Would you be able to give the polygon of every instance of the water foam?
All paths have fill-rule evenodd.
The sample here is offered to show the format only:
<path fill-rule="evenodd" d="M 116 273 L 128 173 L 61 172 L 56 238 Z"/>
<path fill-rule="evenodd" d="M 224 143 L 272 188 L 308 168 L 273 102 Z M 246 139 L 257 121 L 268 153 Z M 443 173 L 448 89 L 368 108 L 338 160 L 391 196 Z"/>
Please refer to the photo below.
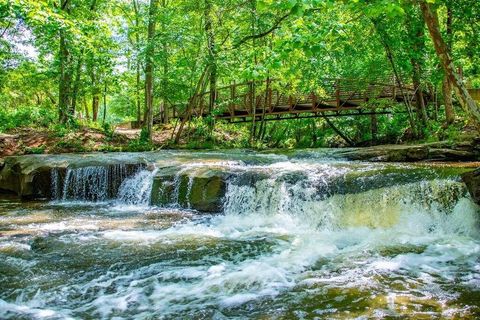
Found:
<path fill-rule="evenodd" d="M 325 296 L 331 290 L 340 292 L 334 297 L 339 304 L 349 292 L 363 292 L 371 301 L 372 317 L 401 316 L 402 298 L 417 304 L 434 299 L 442 312 L 432 312 L 431 316 L 459 314 L 460 308 L 445 305 L 459 296 L 447 288 L 452 283 L 469 288 L 477 288 L 480 283 L 478 260 L 480 253 L 478 210 L 466 193 L 464 186 L 454 179 L 427 179 L 371 186 L 370 166 L 333 165 L 328 163 L 298 163 L 283 161 L 278 163 L 263 165 L 249 165 L 227 162 L 222 165 L 236 173 L 227 183 L 224 214 L 183 221 L 163 230 L 100 230 L 91 237 L 73 234 L 69 239 L 82 252 L 102 244 L 102 251 L 113 247 L 132 259 L 119 260 L 107 270 L 83 281 L 65 285 L 62 289 L 43 292 L 41 297 L 19 298 L 15 304 L 3 304 L 4 309 L 15 312 L 20 305 L 34 312 L 40 308 L 48 311 L 57 301 L 75 301 L 64 310 L 52 308 L 63 316 L 81 317 L 86 314 L 99 318 L 126 317 L 193 318 L 203 310 L 214 309 L 221 314 L 239 310 L 241 316 L 250 315 L 249 310 L 272 305 L 264 311 L 279 310 L 295 302 L 300 294 Z M 138 206 L 148 204 L 154 171 L 144 170 L 122 181 L 116 203 Z M 348 182 L 344 177 L 353 171 L 360 172 L 361 187 L 349 192 L 337 186 Z M 325 307 L 318 312 L 335 315 L 335 307 Z M 196 166 L 186 165 L 178 170 L 183 174 Z M 297 302 L 298 313 L 304 312 L 302 302 Z M 245 179 L 245 174 L 253 175 L 253 179 Z M 133 256 L 139 250 L 143 255 Z"/>

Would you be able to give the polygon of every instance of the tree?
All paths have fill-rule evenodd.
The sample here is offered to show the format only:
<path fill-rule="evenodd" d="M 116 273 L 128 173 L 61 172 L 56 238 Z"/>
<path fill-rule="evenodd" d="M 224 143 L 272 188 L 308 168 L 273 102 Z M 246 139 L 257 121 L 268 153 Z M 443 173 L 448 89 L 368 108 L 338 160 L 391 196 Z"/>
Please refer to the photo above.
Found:
<path fill-rule="evenodd" d="M 428 29 L 438 57 L 449 80 L 452 84 L 460 103 L 464 109 L 472 115 L 476 122 L 480 124 L 480 109 L 468 92 L 462 80 L 455 67 L 447 46 L 441 35 L 438 20 L 436 9 L 432 8 L 432 5 L 424 1 L 420 1 L 420 5 L 424 19 L 428 27 Z"/>
<path fill-rule="evenodd" d="M 157 0 L 150 0 L 149 11 L 148 33 L 147 36 L 147 46 L 145 54 L 145 95 L 146 123 L 144 126 L 146 130 L 148 137 L 150 141 L 152 140 L 153 120 L 153 110 L 154 88 L 153 80 L 154 70 L 154 41 L 156 21 L 157 6 L 158 2 Z"/>
<path fill-rule="evenodd" d="M 59 50 L 59 63 L 60 67 L 59 90 L 59 101 L 58 105 L 59 113 L 59 121 L 63 124 L 65 124 L 72 119 L 71 108 L 72 98 L 71 89 L 73 69 L 73 60 L 70 47 L 70 43 L 66 31 L 63 27 L 61 30 L 60 28 L 59 43 L 60 41 Z M 71 12 L 71 0 L 60 0 L 60 9 L 67 17 Z"/>
<path fill-rule="evenodd" d="M 443 96 L 444 100 L 446 121 L 447 125 L 452 124 L 455 118 L 455 114 L 452 101 L 452 86 L 450 81 L 446 73 L 443 78 L 442 85 Z M 447 38 L 446 41 L 449 53 L 451 56 L 452 52 L 453 33 L 452 31 L 452 21 L 453 17 L 451 5 L 448 2 L 446 5 L 447 10 L 446 29 L 446 34 Z"/>

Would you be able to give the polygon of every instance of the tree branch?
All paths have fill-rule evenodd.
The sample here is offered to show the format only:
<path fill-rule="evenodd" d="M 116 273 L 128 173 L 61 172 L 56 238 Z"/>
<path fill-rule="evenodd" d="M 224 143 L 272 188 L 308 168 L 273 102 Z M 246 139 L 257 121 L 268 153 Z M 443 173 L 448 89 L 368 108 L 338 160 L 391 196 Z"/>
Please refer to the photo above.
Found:
<path fill-rule="evenodd" d="M 265 31 L 258 34 L 250 35 L 245 37 L 238 42 L 233 46 L 233 48 L 237 48 L 249 40 L 256 39 L 264 37 L 268 35 L 274 31 L 279 28 L 281 23 L 290 16 L 290 12 L 281 17 L 274 23 L 272 27 Z"/>
<path fill-rule="evenodd" d="M 8 29 L 9 29 L 12 23 L 11 22 L 10 20 L 7 25 L 4 29 L 0 36 L 0 38 L 4 38 L 3 37 Z"/>

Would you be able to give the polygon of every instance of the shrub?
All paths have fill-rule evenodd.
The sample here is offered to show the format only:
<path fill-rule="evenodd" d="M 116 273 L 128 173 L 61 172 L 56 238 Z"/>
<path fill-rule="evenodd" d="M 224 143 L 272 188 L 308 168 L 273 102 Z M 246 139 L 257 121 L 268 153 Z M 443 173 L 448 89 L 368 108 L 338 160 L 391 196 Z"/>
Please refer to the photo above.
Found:
<path fill-rule="evenodd" d="M 24 153 L 27 154 L 43 154 L 45 151 L 46 147 L 43 145 L 36 147 L 25 147 L 24 149 Z"/>
<path fill-rule="evenodd" d="M 28 126 L 33 127 L 46 127 L 50 124 L 56 120 L 56 112 L 53 110 L 48 108 L 34 107 L 27 107 L 23 106 L 13 110 L 7 109 L 0 109 L 0 132 L 6 131 L 20 127 Z"/>
<path fill-rule="evenodd" d="M 107 139 L 108 140 L 112 140 L 114 136 L 114 131 L 115 131 L 113 127 L 110 123 L 105 122 L 102 126 L 103 131 Z"/>

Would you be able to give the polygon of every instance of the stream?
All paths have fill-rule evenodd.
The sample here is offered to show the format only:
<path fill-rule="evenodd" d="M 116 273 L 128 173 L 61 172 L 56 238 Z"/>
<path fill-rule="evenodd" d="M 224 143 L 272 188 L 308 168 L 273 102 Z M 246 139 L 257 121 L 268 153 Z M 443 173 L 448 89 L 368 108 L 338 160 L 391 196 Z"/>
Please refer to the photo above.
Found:
<path fill-rule="evenodd" d="M 107 168 L 95 164 L 68 166 L 65 172 L 55 169 L 50 172 L 51 198 L 25 201 L 7 195 L 0 197 L 0 319 L 363 319 L 405 319 L 457 318 L 474 319 L 480 317 L 480 209 L 472 201 L 459 177 L 463 167 L 457 165 L 413 163 L 377 163 L 342 160 L 324 152 L 315 150 L 288 154 L 235 151 L 183 153 L 170 152 L 144 153 L 143 164 L 132 170 L 118 164 Z"/>

